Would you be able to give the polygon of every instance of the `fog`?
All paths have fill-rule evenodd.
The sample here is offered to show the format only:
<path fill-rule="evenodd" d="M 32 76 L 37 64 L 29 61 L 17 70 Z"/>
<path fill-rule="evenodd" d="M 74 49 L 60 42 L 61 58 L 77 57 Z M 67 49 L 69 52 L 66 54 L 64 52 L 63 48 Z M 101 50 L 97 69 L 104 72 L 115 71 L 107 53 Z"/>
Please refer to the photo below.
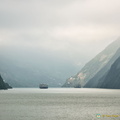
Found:
<path fill-rule="evenodd" d="M 6 57 L 11 60 L 16 64 L 21 64 L 31 66 L 36 66 L 46 70 L 54 66 L 55 67 L 55 71 L 59 71 L 59 69 L 65 69 L 69 72 L 69 75 L 74 73 L 81 69 L 84 65 L 87 62 L 104 49 L 106 46 L 119 37 L 120 25 L 119 20 L 120 22 L 120 1 L 118 0 L 68 0 L 34 0 L 36 1 L 30 0 L 24 0 L 26 1 L 20 0 L 1 0 L 0 3 L 0 54 Z M 70 72 L 68 67 L 71 67 L 72 71 Z M 66 78 L 69 76 L 67 75 L 64 77 Z"/>

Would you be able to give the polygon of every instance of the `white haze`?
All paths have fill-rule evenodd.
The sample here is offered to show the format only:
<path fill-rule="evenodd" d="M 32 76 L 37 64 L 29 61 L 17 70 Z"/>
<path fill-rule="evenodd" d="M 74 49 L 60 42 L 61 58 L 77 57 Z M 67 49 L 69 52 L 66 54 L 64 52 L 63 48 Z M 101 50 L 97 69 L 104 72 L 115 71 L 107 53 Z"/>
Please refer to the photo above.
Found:
<path fill-rule="evenodd" d="M 31 64 L 35 62 L 38 65 L 43 65 L 43 70 L 45 65 L 49 67 L 53 65 L 57 65 L 56 69 L 54 70 L 60 69 L 67 63 L 76 66 L 75 72 L 80 69 L 85 63 L 91 59 L 113 41 L 119 37 L 120 25 L 120 0 L 0 0 L 0 53 L 5 56 L 5 55 L 10 58 L 16 62 L 27 62 Z M 60 63 L 62 65 L 58 65 Z M 68 69 L 69 72 L 69 66 Z"/>

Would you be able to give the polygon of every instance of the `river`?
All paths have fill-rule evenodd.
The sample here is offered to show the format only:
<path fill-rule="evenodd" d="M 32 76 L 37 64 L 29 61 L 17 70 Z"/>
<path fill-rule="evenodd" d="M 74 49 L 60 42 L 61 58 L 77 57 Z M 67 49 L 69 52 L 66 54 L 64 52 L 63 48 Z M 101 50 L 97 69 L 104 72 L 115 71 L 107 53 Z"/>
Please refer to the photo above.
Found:
<path fill-rule="evenodd" d="M 7 90 L 0 90 L 0 120 L 120 120 L 120 90 L 105 89 L 101 89 L 73 88 L 51 88 L 47 89 L 31 88 L 13 88 L 15 89 Z"/>

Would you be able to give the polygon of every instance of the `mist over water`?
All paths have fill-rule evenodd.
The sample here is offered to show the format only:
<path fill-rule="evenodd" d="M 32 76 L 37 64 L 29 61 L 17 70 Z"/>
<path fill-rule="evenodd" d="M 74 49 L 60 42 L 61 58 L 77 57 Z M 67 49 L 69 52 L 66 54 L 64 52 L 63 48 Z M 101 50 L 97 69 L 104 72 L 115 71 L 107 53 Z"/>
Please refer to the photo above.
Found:
<path fill-rule="evenodd" d="M 100 114 L 101 116 L 100 120 L 120 120 L 120 117 L 104 117 L 101 115 L 120 115 L 120 90 L 102 89 L 87 89 L 83 88 L 79 89 L 71 88 L 52 88 L 46 89 L 30 88 L 28 89 L 14 89 L 6 91 L 0 91 L 0 120 L 97 120 L 96 114 Z"/>
<path fill-rule="evenodd" d="M 17 1 L 9 0 L 0 0 L 0 74 L 5 82 L 10 84 L 13 87 L 38 87 L 40 84 L 44 83 L 51 87 L 61 87 L 67 79 L 72 77 L 81 70 L 84 65 L 105 48 L 119 37 L 120 33 L 120 0 L 55 0 L 39 0 L 33 1 L 15 0 Z M 20 89 L 17 88 L 9 90 L 0 90 L 0 120 L 98 120 L 96 119 L 105 120 L 120 120 L 120 117 L 109 117 L 112 115 L 120 115 L 120 90 L 102 89 L 90 89 L 82 88 L 78 89 L 72 88 L 51 88 L 47 89 L 31 88 L 24 88 Z M 88 74 L 92 71 L 90 75 L 96 72 L 96 70 L 102 66 L 101 58 L 103 59 L 108 55 L 105 52 L 96 63 L 94 68 L 94 66 L 86 68 L 89 69 Z M 100 118 L 95 117 L 98 113 Z M 110 49 L 116 48 L 115 46 Z M 99 65 L 97 69 L 97 64 Z M 93 65 L 94 61 L 91 65 Z M 69 81 L 65 83 L 69 83 Z"/>

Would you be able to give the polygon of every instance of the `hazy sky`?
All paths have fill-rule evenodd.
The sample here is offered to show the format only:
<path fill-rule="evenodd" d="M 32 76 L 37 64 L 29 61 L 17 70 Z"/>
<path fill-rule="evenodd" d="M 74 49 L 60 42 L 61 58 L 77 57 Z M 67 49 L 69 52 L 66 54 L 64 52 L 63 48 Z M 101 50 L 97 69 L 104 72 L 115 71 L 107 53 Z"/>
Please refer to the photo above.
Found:
<path fill-rule="evenodd" d="M 18 50 L 24 52 L 24 51 L 35 52 L 40 53 L 40 55 L 45 54 L 49 54 L 54 56 L 62 56 L 62 57 L 66 56 L 66 58 L 73 60 L 77 64 L 84 62 L 87 58 L 90 59 L 96 55 L 96 54 L 102 50 L 110 43 L 119 37 L 120 25 L 120 0 L 0 0 L 0 47 L 7 48 L 9 54 L 9 49 L 13 50 L 14 52 Z"/>

